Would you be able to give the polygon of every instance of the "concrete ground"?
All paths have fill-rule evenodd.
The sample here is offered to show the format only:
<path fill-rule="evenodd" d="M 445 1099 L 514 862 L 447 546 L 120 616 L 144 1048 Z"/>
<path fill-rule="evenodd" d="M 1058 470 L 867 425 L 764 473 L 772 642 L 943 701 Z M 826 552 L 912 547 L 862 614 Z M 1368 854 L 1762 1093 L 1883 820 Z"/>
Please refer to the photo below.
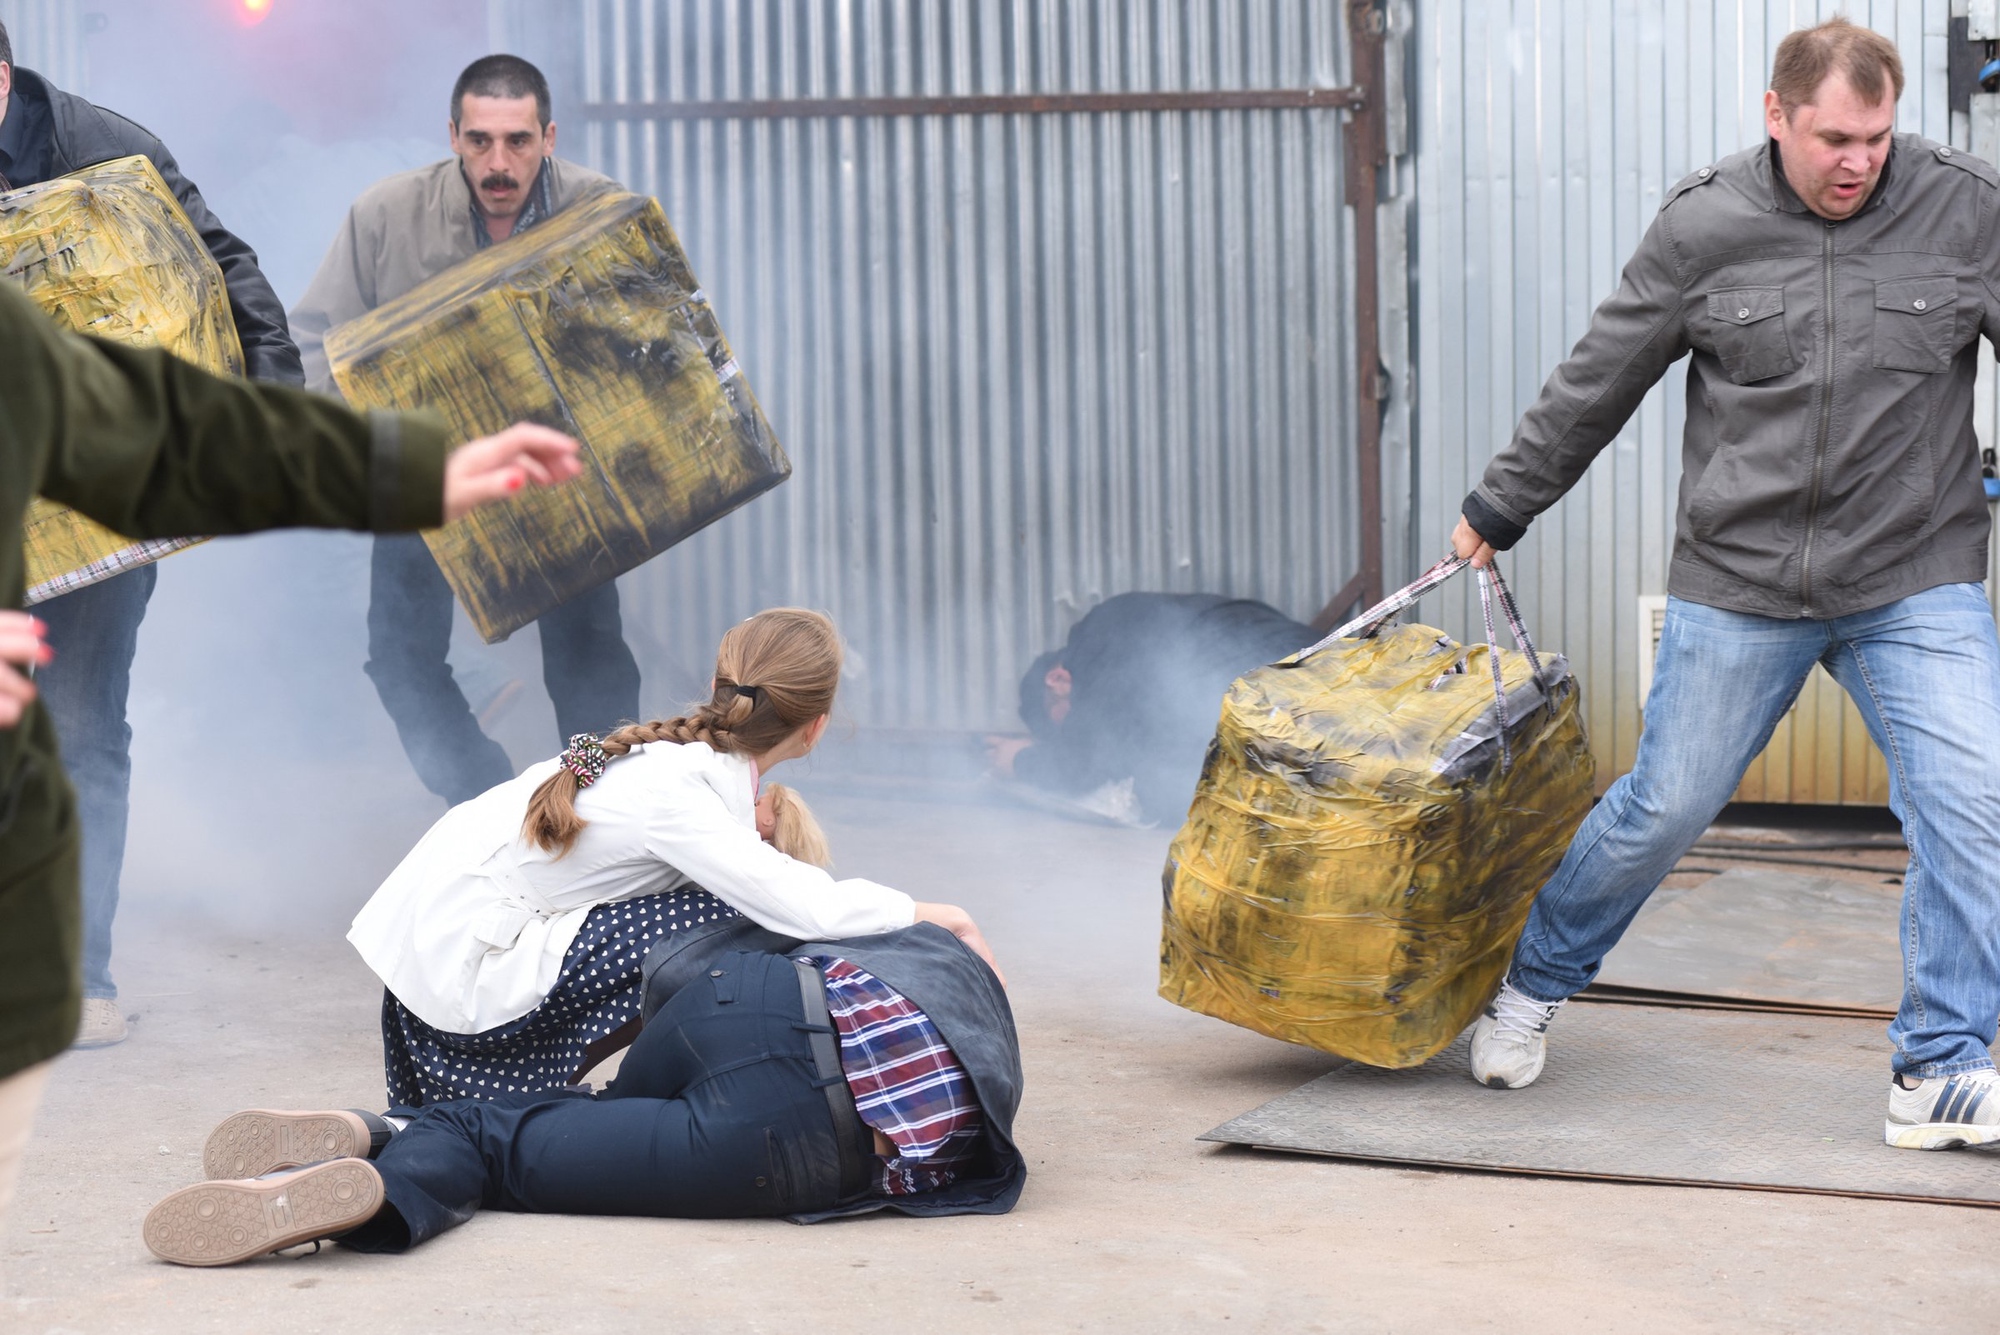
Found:
<path fill-rule="evenodd" d="M 1331 1068 L 1333 1060 L 1176 1010 L 1153 996 L 1161 860 L 1171 833 L 1080 826 L 1043 814 L 860 792 L 808 776 L 803 786 L 825 818 L 843 871 L 967 905 L 983 922 L 1008 974 L 1023 1040 L 1029 1094 L 1017 1129 L 1033 1175 L 1011 1215 L 920 1221 L 881 1216 L 820 1227 L 488 1214 L 405 1258 L 325 1253 L 271 1258 L 216 1272 L 156 1263 L 138 1234 L 148 1204 L 198 1175 L 200 1144 L 214 1121 L 239 1106 L 374 1105 L 381 1097 L 375 982 L 341 941 L 341 924 L 372 885 L 384 850 L 369 845 L 356 883 L 288 909 L 286 884 L 232 910 L 133 895 L 120 924 L 119 969 L 134 1036 L 122 1046 L 60 1060 L 14 1209 L 0 1230 L 6 1284 L 0 1327 L 19 1332 L 679 1330 L 1228 1330 L 1259 1331 L 1878 1330 L 1983 1327 L 1995 1286 L 1994 1215 L 1980 1210 L 1735 1191 L 1635 1186 L 1373 1167 L 1199 1144 L 1196 1135 Z M 397 789 L 382 828 L 420 828 L 426 817 Z M 341 850 L 326 847 L 299 883 L 336 882 Z"/>

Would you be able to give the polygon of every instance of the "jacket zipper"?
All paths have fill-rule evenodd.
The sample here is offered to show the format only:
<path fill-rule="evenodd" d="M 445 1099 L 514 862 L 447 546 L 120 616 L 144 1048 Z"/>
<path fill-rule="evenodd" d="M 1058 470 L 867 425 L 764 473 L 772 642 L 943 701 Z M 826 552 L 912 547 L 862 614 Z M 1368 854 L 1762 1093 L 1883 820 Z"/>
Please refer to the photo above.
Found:
<path fill-rule="evenodd" d="M 1833 256 L 1834 223 L 1826 220 L 1823 231 L 1823 326 L 1824 368 L 1821 390 L 1821 417 L 1813 460 L 1805 541 L 1801 563 L 1800 585 L 1803 617 L 1812 618 L 1811 563 L 1821 497 L 1823 465 L 1829 439 L 1835 356 L 1834 335 L 1834 279 Z"/>

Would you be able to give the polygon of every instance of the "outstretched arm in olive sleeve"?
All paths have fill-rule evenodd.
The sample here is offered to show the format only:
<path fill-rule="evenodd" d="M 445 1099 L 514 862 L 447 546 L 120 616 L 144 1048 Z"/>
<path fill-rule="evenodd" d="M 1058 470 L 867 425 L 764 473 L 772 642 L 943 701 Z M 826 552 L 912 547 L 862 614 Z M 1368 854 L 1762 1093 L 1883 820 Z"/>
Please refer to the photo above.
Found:
<path fill-rule="evenodd" d="M 336 527 L 390 531 L 430 527 L 528 484 L 556 483 L 577 473 L 574 442 L 545 428 L 520 426 L 465 447 L 446 465 L 447 435 L 437 420 L 421 415 L 353 413 L 335 401 L 300 391 L 215 377 L 163 353 L 86 339 L 60 331 L 18 294 L 0 288 L 0 400 L 29 458 L 40 458 L 36 489 L 126 535 L 140 537 L 241 533 L 282 526 Z"/>
<path fill-rule="evenodd" d="M 1481 541 L 1468 552 L 1463 533 L 1453 535 L 1462 556 L 1487 548 L 1505 550 L 1519 540 L 1530 523 L 1563 496 L 1622 427 L 1669 366 L 1689 351 L 1682 306 L 1682 286 L 1667 233 L 1670 214 L 1661 213 L 1624 270 L 1619 288 L 1595 311 L 1590 326 L 1567 359 L 1558 366 L 1521 420 L 1509 445 L 1491 460 L 1479 485 L 1466 499 L 1460 528 Z"/>

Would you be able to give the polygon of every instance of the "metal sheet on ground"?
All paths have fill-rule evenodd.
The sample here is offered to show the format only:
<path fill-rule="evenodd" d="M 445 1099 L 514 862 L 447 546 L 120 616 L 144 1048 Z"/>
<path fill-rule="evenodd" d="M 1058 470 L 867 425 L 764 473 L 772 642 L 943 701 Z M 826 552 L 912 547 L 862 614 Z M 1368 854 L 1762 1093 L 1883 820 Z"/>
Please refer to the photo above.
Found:
<path fill-rule="evenodd" d="M 1902 975 L 1898 928 L 1900 888 L 1783 871 L 1732 869 L 1643 912 L 1607 957 L 1597 982 L 1627 992 L 1636 989 L 1665 994 L 1690 994 L 1893 1015 L 1901 999 Z"/>
<path fill-rule="evenodd" d="M 1372 1161 L 1612 1180 L 1806 1192 L 2000 1207 L 2000 1153 L 1978 1150 L 1922 1152 L 1888 1148 L 1881 1140 L 1888 1080 L 1887 1045 L 1879 1022 L 1873 1020 L 1623 1006 L 1568 1008 L 1552 1030 L 1549 1065 L 1534 1086 L 1510 1091 L 1479 1087 L 1467 1073 L 1467 1036 L 1421 1067 L 1398 1071 L 1349 1064 L 1204 1134 L 1203 1140 Z"/>

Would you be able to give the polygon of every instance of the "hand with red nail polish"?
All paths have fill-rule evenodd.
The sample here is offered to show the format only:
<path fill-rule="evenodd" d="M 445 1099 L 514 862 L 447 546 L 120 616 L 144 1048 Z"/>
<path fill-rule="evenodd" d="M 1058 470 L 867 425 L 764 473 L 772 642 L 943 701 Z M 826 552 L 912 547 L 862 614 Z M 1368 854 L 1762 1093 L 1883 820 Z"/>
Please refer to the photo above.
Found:
<path fill-rule="evenodd" d="M 18 725 L 29 703 L 36 698 L 36 687 L 28 675 L 17 669 L 44 666 L 54 661 L 54 651 L 45 641 L 46 625 L 25 611 L 0 611 L 0 729 Z"/>
<path fill-rule="evenodd" d="M 551 487 L 576 476 L 582 471 L 576 440 L 552 429 L 530 424 L 517 424 L 495 435 L 470 442 L 451 453 L 446 462 L 444 486 L 444 518 L 454 520 L 485 504 L 516 493 L 528 483 Z"/>

